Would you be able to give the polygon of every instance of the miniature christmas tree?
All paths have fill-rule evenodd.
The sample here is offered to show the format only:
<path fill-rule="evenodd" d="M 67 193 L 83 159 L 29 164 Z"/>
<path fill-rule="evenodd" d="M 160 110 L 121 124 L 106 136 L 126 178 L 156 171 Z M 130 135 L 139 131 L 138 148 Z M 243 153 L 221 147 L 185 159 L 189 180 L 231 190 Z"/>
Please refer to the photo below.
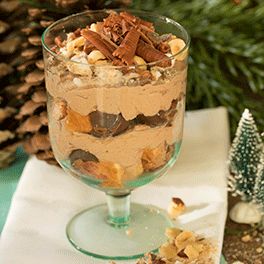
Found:
<path fill-rule="evenodd" d="M 256 182 L 254 192 L 254 200 L 253 200 L 264 212 L 264 158 L 263 158 L 260 165 L 259 166 L 259 170 L 258 170 Z"/>
<path fill-rule="evenodd" d="M 235 195 L 240 195 L 243 200 L 249 202 L 253 200 L 255 185 L 257 176 L 258 168 L 260 161 L 263 145 L 262 141 L 257 129 L 256 125 L 252 116 L 248 109 L 245 110 L 239 123 L 235 138 L 232 145 L 229 156 L 229 170 L 230 168 L 229 186 L 231 191 Z"/>

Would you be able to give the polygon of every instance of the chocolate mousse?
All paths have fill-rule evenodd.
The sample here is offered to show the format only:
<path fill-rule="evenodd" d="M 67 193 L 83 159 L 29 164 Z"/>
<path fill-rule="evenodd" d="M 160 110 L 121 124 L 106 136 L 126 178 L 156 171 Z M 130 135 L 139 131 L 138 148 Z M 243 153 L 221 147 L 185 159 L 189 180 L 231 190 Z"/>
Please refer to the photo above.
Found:
<path fill-rule="evenodd" d="M 59 35 L 54 39 L 53 56 L 46 60 L 46 85 L 49 97 L 49 127 L 53 150 L 59 162 L 74 174 L 78 173 L 89 179 L 96 179 L 102 188 L 122 188 L 129 182 L 136 180 L 160 169 L 177 156 L 178 146 L 181 142 L 182 135 L 187 69 L 187 48 L 184 41 L 171 33 L 162 35 L 156 32 L 153 24 L 127 12 L 112 12 L 105 19 L 67 33 L 64 37 Z"/>

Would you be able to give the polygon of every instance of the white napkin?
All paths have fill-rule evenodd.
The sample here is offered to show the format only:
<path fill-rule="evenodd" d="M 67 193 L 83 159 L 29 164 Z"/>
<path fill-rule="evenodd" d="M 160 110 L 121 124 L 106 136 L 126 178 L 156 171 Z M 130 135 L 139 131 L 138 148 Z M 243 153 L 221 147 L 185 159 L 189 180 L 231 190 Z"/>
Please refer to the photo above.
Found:
<path fill-rule="evenodd" d="M 30 158 L 25 167 L 15 194 L 13 198 L 12 205 L 0 241 L 0 264 L 68 264 L 107 263 L 107 261 L 100 261 L 89 257 L 75 250 L 68 241 L 65 234 L 65 227 L 70 218 L 78 212 L 88 207 L 105 202 L 104 193 L 86 186 L 82 183 L 67 175 L 60 169 L 49 165 L 34 158 Z M 174 167 L 164 176 L 150 184 L 135 190 L 132 194 L 132 201 L 152 204 L 166 209 L 172 196 L 181 197 L 187 206 L 187 212 L 178 218 L 176 224 L 185 229 L 192 230 L 213 238 L 219 244 L 215 263 L 219 264 L 227 207 L 226 175 L 227 175 L 226 161 L 229 142 L 229 134 L 227 112 L 225 108 L 219 108 L 188 112 L 185 119 L 184 139 L 180 156 Z"/>

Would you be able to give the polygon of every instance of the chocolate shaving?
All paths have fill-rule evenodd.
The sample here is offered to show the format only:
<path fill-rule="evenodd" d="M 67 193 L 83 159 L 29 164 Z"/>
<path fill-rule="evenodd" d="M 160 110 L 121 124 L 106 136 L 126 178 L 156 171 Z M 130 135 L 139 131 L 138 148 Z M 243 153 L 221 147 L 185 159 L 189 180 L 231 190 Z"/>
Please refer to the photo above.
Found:
<path fill-rule="evenodd" d="M 81 35 L 91 43 L 100 51 L 104 54 L 104 56 L 113 61 L 114 60 L 114 56 L 112 54 L 115 49 L 110 43 L 102 39 L 100 35 L 97 33 L 87 29 L 83 29 L 85 30 L 81 30 Z"/>
<path fill-rule="evenodd" d="M 161 52 L 165 53 L 169 52 L 170 49 L 170 45 L 169 47 L 168 43 L 164 42 L 161 42 L 157 47 Z"/>
<path fill-rule="evenodd" d="M 113 53 L 113 55 L 119 58 L 125 63 L 128 65 L 132 65 L 134 56 L 137 48 L 138 40 L 139 42 L 140 33 L 134 28 L 128 32 L 128 33 L 120 45 Z"/>
<path fill-rule="evenodd" d="M 154 31 L 153 23 L 143 20 L 127 12 L 120 12 L 120 16 L 123 18 L 129 23 L 134 26 L 137 25 L 143 25 L 143 27 L 146 27 L 153 31 Z"/>
<path fill-rule="evenodd" d="M 74 32 L 73 32 L 76 38 L 81 36 L 81 28 L 76 29 Z"/>
<path fill-rule="evenodd" d="M 86 39 L 83 50 L 86 54 L 88 54 L 93 50 L 95 49 L 94 45 L 87 40 Z"/>
<path fill-rule="evenodd" d="M 130 26 L 127 22 L 128 21 L 126 21 L 123 19 L 122 18 L 121 25 L 122 31 L 122 35 L 123 35 L 130 30 L 131 27 Z"/>
<path fill-rule="evenodd" d="M 140 34 L 142 39 L 147 43 L 153 47 L 154 47 L 154 46 L 151 41 L 142 31 L 138 30 Z"/>
<path fill-rule="evenodd" d="M 147 62 L 152 62 L 161 61 L 157 63 L 157 66 L 163 67 L 167 67 L 171 66 L 171 62 L 170 60 L 165 54 L 158 50 L 154 48 L 148 44 L 141 40 L 139 40 L 136 51 L 136 54 L 141 57 Z"/>
<path fill-rule="evenodd" d="M 154 28 L 152 26 L 151 28 L 141 24 L 140 27 L 142 30 L 149 32 L 154 32 Z"/>
<path fill-rule="evenodd" d="M 112 12 L 114 13 L 110 13 L 108 17 L 104 19 L 103 26 L 103 27 L 107 27 L 112 28 L 116 25 L 119 25 L 117 24 L 121 25 L 122 17 L 116 13 Z"/>
<path fill-rule="evenodd" d="M 101 33 L 100 36 L 111 45 L 116 48 L 118 48 L 118 45 L 117 45 L 112 41 L 111 40 L 108 36 L 103 33 Z"/>

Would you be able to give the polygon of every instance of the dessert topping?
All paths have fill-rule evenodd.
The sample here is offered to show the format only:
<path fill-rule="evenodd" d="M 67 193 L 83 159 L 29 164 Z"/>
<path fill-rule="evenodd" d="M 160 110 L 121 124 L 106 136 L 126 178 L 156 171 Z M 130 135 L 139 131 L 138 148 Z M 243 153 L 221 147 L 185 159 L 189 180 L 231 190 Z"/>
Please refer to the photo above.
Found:
<path fill-rule="evenodd" d="M 165 54 L 158 50 L 152 47 L 152 46 L 141 40 L 140 39 L 136 50 L 136 54 L 141 57 L 147 62 L 153 62 L 160 61 L 157 65 L 161 67 L 167 67 L 171 66 L 171 62 L 167 56 Z"/>
<path fill-rule="evenodd" d="M 119 58 L 127 65 L 132 65 L 134 56 L 135 54 L 140 35 L 138 31 L 134 28 L 129 31 L 126 36 L 123 40 L 120 45 L 113 53 L 114 56 Z"/>
<path fill-rule="evenodd" d="M 110 43 L 105 40 L 101 38 L 101 36 L 97 33 L 88 29 L 82 29 L 81 32 L 82 36 L 95 46 L 98 50 L 102 52 L 104 56 L 111 60 L 114 60 L 114 56 L 112 54 L 115 49 Z"/>
<path fill-rule="evenodd" d="M 67 39 L 63 40 L 59 35 L 54 40 L 56 46 L 55 51 L 70 59 L 74 54 L 78 54 L 82 51 L 88 55 L 95 49 L 99 50 L 114 66 L 124 66 L 139 65 L 133 60 L 136 54 L 147 62 L 158 62 L 156 66 L 165 67 L 169 67 L 173 64 L 169 57 L 177 53 L 185 46 L 185 41 L 170 34 L 159 35 L 155 30 L 153 23 L 146 21 L 127 12 L 120 12 L 119 14 L 115 12 L 112 12 L 101 22 L 92 23 L 91 25 L 84 28 L 79 28 L 73 32 L 67 34 Z M 179 60 L 182 60 L 186 58 L 186 52 L 180 56 Z"/>

